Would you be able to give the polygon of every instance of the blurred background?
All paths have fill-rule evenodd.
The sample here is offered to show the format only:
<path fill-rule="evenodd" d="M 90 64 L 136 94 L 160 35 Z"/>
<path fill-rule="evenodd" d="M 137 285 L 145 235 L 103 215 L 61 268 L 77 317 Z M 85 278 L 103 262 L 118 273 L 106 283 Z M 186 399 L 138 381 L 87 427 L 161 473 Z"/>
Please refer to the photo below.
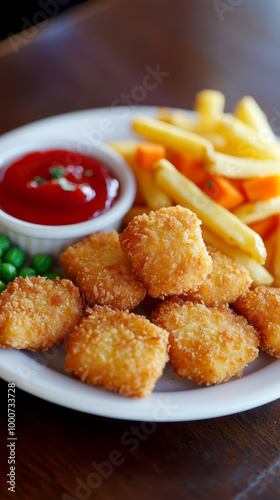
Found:
<path fill-rule="evenodd" d="M 87 2 L 87 0 L 23 0 L 19 2 L 18 1 L 10 0 L 9 3 L 9 10 L 5 10 L 5 14 L 0 15 L 0 41 L 38 23 L 43 22 L 51 17 L 59 15 L 62 12 L 78 4 Z"/>

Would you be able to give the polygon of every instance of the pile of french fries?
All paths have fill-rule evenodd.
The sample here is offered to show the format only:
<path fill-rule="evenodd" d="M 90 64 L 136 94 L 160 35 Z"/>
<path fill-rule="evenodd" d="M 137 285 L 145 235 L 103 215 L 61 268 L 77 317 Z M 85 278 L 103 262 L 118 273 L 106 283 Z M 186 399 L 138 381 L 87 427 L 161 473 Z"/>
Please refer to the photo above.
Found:
<path fill-rule="evenodd" d="M 272 215 L 280 214 L 280 196 L 263 201 L 246 202 L 232 211 L 227 210 L 212 199 L 187 177 L 181 173 L 165 158 L 156 161 L 151 171 L 145 171 L 138 166 L 135 157 L 137 146 L 143 139 L 163 144 L 167 150 L 176 153 L 188 152 L 193 158 L 199 161 L 207 172 L 231 179 L 249 179 L 280 174 L 280 145 L 265 115 L 255 100 L 248 96 L 243 97 L 237 104 L 232 114 L 225 113 L 225 97 L 220 91 L 204 90 L 196 94 L 194 114 L 179 110 L 159 109 L 157 118 L 139 117 L 132 122 L 133 130 L 142 138 L 115 141 L 109 144 L 124 156 L 134 173 L 138 189 L 134 205 L 125 218 L 125 224 L 135 216 L 153 210 L 177 204 L 184 206 L 195 212 L 201 221 L 204 240 L 247 268 L 253 280 L 253 285 L 267 285 L 280 286 L 280 224 L 266 242 L 247 224 L 265 219 Z"/>

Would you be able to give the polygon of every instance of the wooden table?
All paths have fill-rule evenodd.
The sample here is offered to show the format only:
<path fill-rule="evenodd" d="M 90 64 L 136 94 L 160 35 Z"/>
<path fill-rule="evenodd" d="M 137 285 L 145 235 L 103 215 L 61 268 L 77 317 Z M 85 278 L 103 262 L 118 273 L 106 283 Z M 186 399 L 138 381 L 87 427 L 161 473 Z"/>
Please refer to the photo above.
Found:
<path fill-rule="evenodd" d="M 118 2 L 87 2 L 72 10 L 0 44 L 0 97 L 1 101 L 0 128 L 1 133 L 38 119 L 70 111 L 122 104 L 140 104 L 166 105 L 192 108 L 195 93 L 201 88 L 215 88 L 225 92 L 229 111 L 242 94 L 251 94 L 257 99 L 277 132 L 280 128 L 280 54 L 279 6 L 274 0 L 226 0 L 222 2 L 197 0 L 125 0 Z M 280 497 L 279 400 L 240 414 L 201 421 L 189 422 L 148 424 L 97 417 L 60 407 L 16 389 L 16 493 L 7 493 L 7 383 L 1 380 L 1 414 L 1 499 L 37 500 L 74 499 L 134 500 L 151 499 L 168 500 L 173 497 L 179 500 L 229 499 L 242 500 L 261 499 L 274 500 Z M 157 85 L 140 92 L 145 78 L 153 70 Z"/>

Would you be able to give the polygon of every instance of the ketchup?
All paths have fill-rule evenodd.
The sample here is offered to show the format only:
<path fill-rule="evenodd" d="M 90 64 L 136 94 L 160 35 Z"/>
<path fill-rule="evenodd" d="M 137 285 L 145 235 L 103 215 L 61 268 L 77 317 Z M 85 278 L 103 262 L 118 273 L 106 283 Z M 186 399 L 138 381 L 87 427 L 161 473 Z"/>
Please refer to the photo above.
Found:
<path fill-rule="evenodd" d="M 41 152 L 33 152 L 24 156 L 0 172 L 0 208 L 10 215 L 24 221 L 44 225 L 67 225 L 82 222 L 96 217 L 109 210 L 118 198 L 119 190 L 119 182 L 108 166 L 99 160 L 67 150 L 53 150 Z"/>

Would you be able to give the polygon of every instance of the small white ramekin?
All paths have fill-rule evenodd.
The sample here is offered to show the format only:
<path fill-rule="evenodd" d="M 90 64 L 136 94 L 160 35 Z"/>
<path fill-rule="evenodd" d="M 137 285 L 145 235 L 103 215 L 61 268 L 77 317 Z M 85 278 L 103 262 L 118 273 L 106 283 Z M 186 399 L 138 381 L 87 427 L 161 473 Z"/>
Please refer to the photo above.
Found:
<path fill-rule="evenodd" d="M 95 232 L 100 231 L 108 232 L 112 229 L 120 230 L 122 219 L 133 203 L 135 195 L 136 186 L 133 174 L 122 157 L 110 147 L 105 144 L 92 147 L 90 153 L 85 153 L 88 155 L 103 161 L 115 174 L 120 183 L 120 194 L 118 199 L 109 211 L 95 218 L 84 222 L 67 225 L 52 226 L 29 223 L 18 219 L 6 213 L 0 209 L 0 233 L 8 236 L 12 244 L 19 246 L 21 249 L 31 256 L 41 253 L 45 253 L 57 258 L 63 250 L 83 237 Z M 72 140 L 51 138 L 41 139 L 43 140 L 30 141 L 27 143 L 15 144 L 13 148 L 0 153 L 0 169 L 4 168 L 29 152 L 44 151 L 55 149 L 64 149 L 75 152 L 79 152 L 79 144 Z"/>

